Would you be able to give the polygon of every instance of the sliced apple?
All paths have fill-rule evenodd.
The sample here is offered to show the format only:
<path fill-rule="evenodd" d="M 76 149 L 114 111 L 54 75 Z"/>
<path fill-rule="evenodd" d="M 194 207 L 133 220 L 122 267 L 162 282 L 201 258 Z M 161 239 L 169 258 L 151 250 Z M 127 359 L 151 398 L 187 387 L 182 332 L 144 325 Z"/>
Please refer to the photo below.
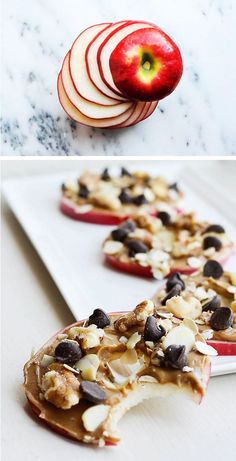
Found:
<path fill-rule="evenodd" d="M 137 102 L 136 106 L 134 111 L 128 120 L 120 125 L 121 126 L 117 126 L 117 128 L 122 127 L 126 127 L 131 126 L 137 123 L 142 119 L 142 114 L 148 110 L 147 106 L 141 102 Z"/>
<path fill-rule="evenodd" d="M 130 23 L 132 21 L 123 21 L 113 24 L 112 24 L 105 29 L 100 32 L 93 40 L 91 40 L 87 47 L 85 55 L 86 67 L 87 73 L 90 79 L 92 84 L 97 88 L 97 90 L 107 97 L 119 100 L 127 100 L 120 94 L 122 93 L 117 93 L 113 91 L 106 86 L 101 78 L 99 69 L 98 65 L 97 56 L 99 48 L 110 35 L 112 33 L 124 27 L 125 25 Z"/>
<path fill-rule="evenodd" d="M 88 75 L 85 56 L 87 48 L 89 45 L 98 34 L 110 26 L 110 23 L 104 23 L 95 25 L 88 28 L 81 33 L 74 42 L 71 49 L 69 66 L 72 81 L 77 92 L 86 100 L 106 106 L 114 105 L 118 103 L 117 99 L 113 99 L 105 95 L 99 91 L 93 84 Z"/>
<path fill-rule="evenodd" d="M 154 278 L 153 274 L 151 270 L 150 266 L 145 267 L 132 261 L 126 262 L 122 261 L 117 257 L 109 255 L 105 255 L 105 261 L 110 265 L 116 269 L 120 270 L 120 271 L 147 278 Z M 165 276 L 167 277 L 176 272 L 178 272 L 182 274 L 189 275 L 193 274 L 199 270 L 199 268 L 193 268 L 185 266 L 183 268 L 179 267 L 173 267 L 170 272 Z M 232 252 L 232 249 L 230 253 L 227 248 L 220 252 L 222 253 L 217 257 L 219 258 L 214 257 L 220 264 L 224 264 L 227 260 Z"/>
<path fill-rule="evenodd" d="M 96 119 L 112 118 L 122 114 L 126 111 L 132 106 L 132 102 L 125 102 L 111 106 L 106 106 L 95 103 L 87 100 L 81 97 L 79 93 L 76 91 L 71 78 L 69 68 L 69 59 L 70 53 L 68 53 L 65 58 L 63 63 L 61 75 L 62 80 L 65 91 L 68 97 L 74 106 L 83 114 L 88 117 Z"/>
<path fill-rule="evenodd" d="M 232 356 L 236 355 L 236 342 L 230 342 L 215 340 L 207 340 L 207 344 L 208 344 L 214 347 L 218 353 L 219 356 Z"/>
<path fill-rule="evenodd" d="M 116 117 L 104 119 L 95 119 L 87 117 L 83 114 L 72 104 L 67 95 L 63 86 L 61 75 L 59 73 L 58 82 L 58 94 L 60 102 L 63 108 L 68 115 L 74 120 L 84 125 L 94 127 L 101 128 L 105 128 L 114 127 L 127 120 L 130 116 L 133 110 L 134 106 L 133 106 L 124 113 Z"/>
<path fill-rule="evenodd" d="M 117 46 L 120 42 L 122 40 L 134 32 L 143 29 L 151 29 L 155 26 L 146 22 L 133 21 L 133 22 L 124 25 L 119 29 L 110 34 L 106 39 L 101 45 L 98 51 L 97 57 L 99 72 L 104 83 L 109 89 L 117 93 L 117 94 L 121 94 L 120 90 L 115 86 L 110 68 L 110 57 L 112 53 Z"/>
<path fill-rule="evenodd" d="M 76 207 L 73 206 L 73 204 L 69 204 L 69 201 L 65 201 L 62 197 L 60 204 L 60 210 L 66 215 L 75 220 L 96 224 L 115 225 L 119 224 L 129 217 L 127 216 L 121 216 L 110 213 L 112 212 L 107 213 L 95 211 L 91 211 L 84 213 L 80 213 L 76 212 Z"/>
<path fill-rule="evenodd" d="M 155 110 L 159 102 L 160 101 L 155 101 L 153 102 L 152 102 L 150 107 L 147 113 L 143 119 L 141 120 L 144 120 L 148 118 Z"/>

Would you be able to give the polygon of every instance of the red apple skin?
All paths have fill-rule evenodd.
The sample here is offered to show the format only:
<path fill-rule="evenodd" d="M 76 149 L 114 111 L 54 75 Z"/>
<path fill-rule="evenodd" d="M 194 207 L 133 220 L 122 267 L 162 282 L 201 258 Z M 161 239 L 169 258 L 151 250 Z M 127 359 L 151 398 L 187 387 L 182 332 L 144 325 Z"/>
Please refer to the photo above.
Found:
<path fill-rule="evenodd" d="M 183 72 L 183 66 L 181 54 L 177 46 L 170 37 L 157 27 L 139 30 L 129 35 L 119 43 L 110 56 L 110 67 L 113 78 L 115 84 L 122 94 L 128 98 L 144 101 L 156 101 L 164 98 L 173 92 L 179 82 Z M 151 70 L 144 70 L 142 64 L 150 59 Z"/>
<path fill-rule="evenodd" d="M 128 218 L 128 216 L 123 216 L 123 217 L 116 215 L 101 213 L 103 212 L 92 211 L 85 213 L 76 213 L 73 207 L 71 207 L 62 200 L 60 203 L 60 209 L 62 213 L 66 215 L 75 220 L 89 223 L 93 224 L 110 225 L 118 225 Z"/>
<path fill-rule="evenodd" d="M 215 340 L 209 340 L 206 342 L 217 350 L 219 356 L 232 356 L 236 355 L 236 342 L 230 342 Z"/>
<path fill-rule="evenodd" d="M 144 267 L 134 262 L 130 262 L 128 263 L 120 261 L 119 259 L 111 255 L 105 255 L 105 262 L 116 269 L 120 270 L 120 271 L 147 278 L 154 278 L 150 267 Z M 166 277 L 168 277 L 172 274 L 176 272 L 186 275 L 191 275 L 198 271 L 199 269 L 189 267 L 184 269 L 179 268 L 172 268 L 170 272 Z M 228 259 L 232 251 L 228 251 L 223 254 L 221 258 L 217 259 L 222 266 Z"/>

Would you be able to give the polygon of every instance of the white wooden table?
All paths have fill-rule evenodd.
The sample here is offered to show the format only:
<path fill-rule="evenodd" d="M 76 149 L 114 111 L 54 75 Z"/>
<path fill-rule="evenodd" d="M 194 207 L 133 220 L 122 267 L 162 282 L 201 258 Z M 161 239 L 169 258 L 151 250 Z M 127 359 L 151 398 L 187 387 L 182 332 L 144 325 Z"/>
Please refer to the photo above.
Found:
<path fill-rule="evenodd" d="M 29 410 L 21 386 L 23 380 L 22 369 L 24 363 L 29 357 L 32 347 L 38 348 L 59 328 L 73 321 L 72 316 L 60 294 L 38 256 L 5 203 L 4 202 L 2 225 L 3 237 L 2 246 L 3 270 L 2 317 L 3 322 L 2 339 L 2 385 L 3 435 L 2 439 L 3 459 L 7 461 L 56 461 L 60 460 L 101 461 L 111 460 L 116 461 L 146 460 L 169 461 L 206 459 L 215 461 L 224 459 L 228 461 L 234 460 L 235 444 L 234 440 L 236 419 L 235 404 L 236 375 L 211 378 L 206 398 L 200 406 L 181 398 L 171 398 L 164 400 L 155 400 L 146 402 L 126 415 L 120 424 L 120 430 L 123 437 L 120 446 L 103 449 L 95 449 L 83 446 L 59 436 L 37 422 Z M 36 169 L 35 162 L 14 164 L 4 164 L 4 176 L 25 174 Z M 53 163 L 49 162 L 38 162 L 37 171 L 52 171 Z M 63 161 L 60 167 L 58 161 L 56 169 L 63 169 Z"/>

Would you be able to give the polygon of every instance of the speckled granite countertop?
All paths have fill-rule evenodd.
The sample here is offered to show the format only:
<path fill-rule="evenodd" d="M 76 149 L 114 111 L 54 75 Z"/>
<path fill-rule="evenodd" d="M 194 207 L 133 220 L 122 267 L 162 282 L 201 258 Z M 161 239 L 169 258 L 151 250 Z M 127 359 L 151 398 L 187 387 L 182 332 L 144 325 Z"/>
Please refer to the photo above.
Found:
<path fill-rule="evenodd" d="M 236 100 L 235 80 L 236 76 L 236 61 L 233 57 L 234 51 L 236 9 L 233 0 L 150 0 L 146 2 L 139 0 L 121 0 L 117 2 L 109 0 L 91 0 L 86 3 L 76 0 L 20 0 L 5 0 L 3 11 L 3 39 L 4 37 L 2 76 L 2 155 L 164 155 L 202 155 L 227 155 L 236 154 L 235 112 Z M 156 23 L 172 36 L 181 48 L 185 66 L 184 76 L 176 91 L 159 105 L 158 109 L 150 119 L 134 127 L 122 130 L 101 130 L 82 127 L 69 120 L 61 108 L 57 98 L 56 81 L 62 60 L 74 39 L 83 28 L 94 23 L 124 19 L 125 18 L 150 20 Z"/>

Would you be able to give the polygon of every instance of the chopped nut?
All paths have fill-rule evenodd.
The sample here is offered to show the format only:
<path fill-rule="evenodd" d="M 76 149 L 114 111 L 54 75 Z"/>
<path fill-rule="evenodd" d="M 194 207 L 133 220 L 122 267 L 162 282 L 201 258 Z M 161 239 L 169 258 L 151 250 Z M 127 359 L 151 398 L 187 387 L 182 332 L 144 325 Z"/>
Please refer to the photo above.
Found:
<path fill-rule="evenodd" d="M 98 329 L 96 325 L 92 324 L 87 327 L 73 327 L 69 330 L 68 334 L 71 339 L 75 338 L 78 336 L 81 341 L 81 342 L 83 349 L 88 349 L 99 346 L 100 342 L 104 335 L 104 330 L 99 328 Z"/>
<path fill-rule="evenodd" d="M 178 345 L 185 346 L 187 354 L 190 350 L 191 350 L 195 343 L 195 336 L 191 330 L 182 323 L 179 326 L 172 328 L 164 338 L 163 341 L 163 346 L 165 350 L 169 346 L 174 345 Z"/>
<path fill-rule="evenodd" d="M 81 372 L 82 378 L 85 380 L 91 381 L 95 381 L 96 379 L 96 375 L 100 362 L 98 356 L 95 354 L 87 354 L 78 361 L 74 366 L 76 370 L 80 370 Z"/>
<path fill-rule="evenodd" d="M 175 316 L 179 318 L 183 318 L 187 317 L 195 319 L 201 315 L 202 309 L 200 301 L 196 298 L 195 297 L 191 297 L 187 300 L 186 300 L 181 296 L 174 296 L 165 303 L 167 307 Z"/>
<path fill-rule="evenodd" d="M 145 322 L 146 318 L 153 314 L 154 310 L 154 305 L 152 301 L 150 300 L 146 300 L 136 306 L 136 308 L 132 311 L 116 320 L 114 324 L 115 328 L 122 332 L 126 331 L 133 326 L 135 326 L 141 324 L 141 325 Z"/>
<path fill-rule="evenodd" d="M 186 318 L 183 320 L 183 324 L 189 328 L 191 329 L 195 336 L 198 332 L 198 328 L 195 322 L 190 318 Z"/>
<path fill-rule="evenodd" d="M 46 368 L 53 363 L 55 359 L 53 359 L 55 358 L 49 355 L 45 354 L 44 354 L 40 363 L 41 366 Z"/>
<path fill-rule="evenodd" d="M 152 376 L 148 375 L 143 375 L 139 378 L 139 382 L 153 383 L 157 383 L 158 382 L 156 378 Z"/>
<path fill-rule="evenodd" d="M 110 255 L 114 255 L 120 253 L 120 252 L 123 248 L 124 247 L 123 243 L 122 243 L 118 241 L 107 240 L 104 245 L 103 248 L 104 253 Z"/>
<path fill-rule="evenodd" d="M 78 404 L 79 400 L 79 383 L 78 381 L 72 372 L 65 370 L 61 370 L 60 372 L 53 370 L 51 370 L 44 375 L 42 381 L 42 389 L 44 392 L 44 398 L 49 401 L 54 405 L 59 408 L 65 409 L 69 409 L 74 405 Z"/>

